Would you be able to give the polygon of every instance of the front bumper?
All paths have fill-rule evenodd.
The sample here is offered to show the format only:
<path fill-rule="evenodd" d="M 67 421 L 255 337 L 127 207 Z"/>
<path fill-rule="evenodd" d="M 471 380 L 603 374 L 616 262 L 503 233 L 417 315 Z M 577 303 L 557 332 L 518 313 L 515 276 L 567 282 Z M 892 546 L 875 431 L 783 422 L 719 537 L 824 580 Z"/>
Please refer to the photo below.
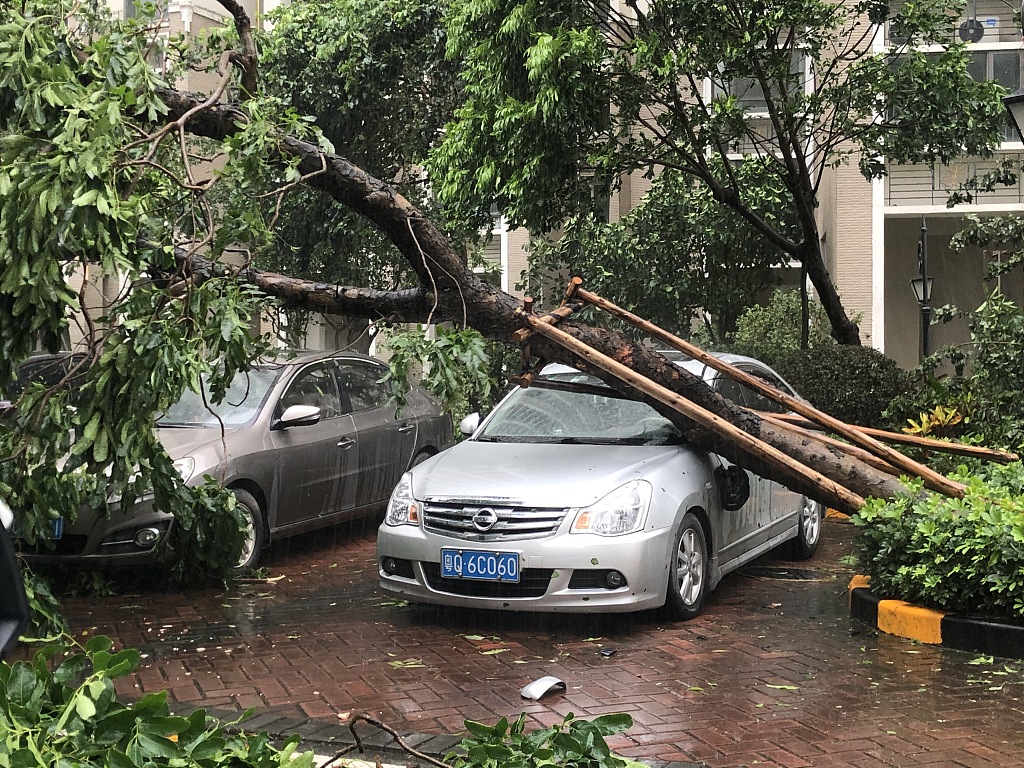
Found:
<path fill-rule="evenodd" d="M 160 545 L 165 541 L 173 520 L 172 516 L 154 509 L 151 496 L 139 500 L 127 510 L 123 510 L 117 505 L 112 505 L 106 514 L 86 508 L 80 509 L 75 521 L 65 520 L 60 538 L 49 542 L 39 542 L 31 548 L 21 540 L 17 544 L 21 555 L 31 564 L 47 564 L 75 562 L 106 565 L 124 565 L 149 564 L 161 562 L 167 550 Z M 140 539 L 153 539 L 144 544 L 138 543 Z"/>
<path fill-rule="evenodd" d="M 393 526 L 381 525 L 377 541 L 377 562 L 381 589 L 388 594 L 416 602 L 441 605 L 517 611 L 598 613 L 629 612 L 657 608 L 665 604 L 673 533 L 668 527 L 615 537 L 586 534 L 557 534 L 547 538 L 500 542 L 472 541 L 436 535 L 411 525 Z M 519 555 L 521 575 L 519 584 L 440 578 L 440 551 L 442 547 L 515 553 Z M 625 586 L 609 587 L 607 575 L 612 570 L 625 577 Z"/>

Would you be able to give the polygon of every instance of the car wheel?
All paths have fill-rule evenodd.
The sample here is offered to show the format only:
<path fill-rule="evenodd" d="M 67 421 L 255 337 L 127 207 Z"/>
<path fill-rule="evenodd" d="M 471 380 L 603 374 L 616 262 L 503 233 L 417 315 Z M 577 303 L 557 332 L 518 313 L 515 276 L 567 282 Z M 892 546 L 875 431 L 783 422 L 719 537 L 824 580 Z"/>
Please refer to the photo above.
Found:
<path fill-rule="evenodd" d="M 409 465 L 409 470 L 417 466 L 433 456 L 436 455 L 436 451 L 429 449 L 425 449 L 420 451 L 414 456 Z"/>
<path fill-rule="evenodd" d="M 258 502 L 250 493 L 240 488 L 231 489 L 235 496 L 238 506 L 242 514 L 245 531 L 241 554 L 235 569 L 239 571 L 253 567 L 257 564 L 266 541 L 266 527 L 262 511 Z"/>
<path fill-rule="evenodd" d="M 707 541 L 703 527 L 699 519 L 691 513 L 686 513 L 680 523 L 676 536 L 669 571 L 669 577 L 666 607 L 673 618 L 679 620 L 689 620 L 698 615 L 702 609 L 707 590 L 707 572 L 708 568 Z"/>
<path fill-rule="evenodd" d="M 824 509 L 822 504 L 806 497 L 802 498 L 796 537 L 788 542 L 786 553 L 790 559 L 799 560 L 806 560 L 814 555 L 820 542 Z"/>

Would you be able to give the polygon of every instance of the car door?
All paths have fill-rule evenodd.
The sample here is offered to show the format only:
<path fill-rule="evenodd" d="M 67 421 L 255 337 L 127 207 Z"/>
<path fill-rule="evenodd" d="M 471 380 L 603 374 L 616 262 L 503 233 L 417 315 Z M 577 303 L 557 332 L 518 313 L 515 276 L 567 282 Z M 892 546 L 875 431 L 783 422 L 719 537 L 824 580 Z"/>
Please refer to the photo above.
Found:
<path fill-rule="evenodd" d="M 313 405 L 320 408 L 320 420 L 317 424 L 273 429 L 272 438 L 279 455 L 279 482 L 276 527 L 298 525 L 340 511 L 335 491 L 341 478 L 358 464 L 357 447 L 351 416 L 343 413 L 340 393 L 331 361 L 320 361 L 301 368 L 285 388 L 275 407 L 274 416 L 276 421 L 291 405 Z"/>
<path fill-rule="evenodd" d="M 356 505 L 360 507 L 377 504 L 387 500 L 411 460 L 417 437 L 417 422 L 409 406 L 396 418 L 396 405 L 389 402 L 389 389 L 382 381 L 388 373 L 387 367 L 374 361 L 344 357 L 337 361 L 339 378 L 344 399 L 350 410 L 358 443 L 358 471 L 355 483 Z"/>
<path fill-rule="evenodd" d="M 767 478 L 758 478 L 761 486 L 760 499 L 761 506 L 760 515 L 768 529 L 770 538 L 778 535 L 794 525 L 802 503 L 802 495 L 791 491 L 783 485 Z M 748 387 L 743 387 L 749 407 L 755 410 L 771 413 L 787 413 L 789 409 Z M 792 389 L 770 370 L 749 364 L 738 367 L 785 393 L 796 396 Z"/>
<path fill-rule="evenodd" d="M 770 522 L 765 512 L 766 504 L 763 498 L 765 491 L 762 478 L 746 469 L 750 484 L 750 497 L 740 508 L 732 511 L 722 509 L 722 521 L 720 559 L 723 566 L 731 560 L 741 558 L 765 542 L 769 537 Z M 718 393 L 739 405 L 748 407 L 747 388 L 724 374 L 718 374 L 711 384 Z M 717 456 L 718 461 L 725 467 L 731 466 L 731 462 L 722 456 Z"/>

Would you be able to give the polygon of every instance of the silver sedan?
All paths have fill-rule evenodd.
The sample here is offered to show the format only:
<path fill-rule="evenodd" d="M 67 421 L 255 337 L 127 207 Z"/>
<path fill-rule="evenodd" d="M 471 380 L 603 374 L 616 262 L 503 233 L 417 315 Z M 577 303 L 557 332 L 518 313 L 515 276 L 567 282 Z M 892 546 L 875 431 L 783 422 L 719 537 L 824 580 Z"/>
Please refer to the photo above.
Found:
<path fill-rule="evenodd" d="M 379 582 L 384 592 L 417 602 L 521 611 L 622 612 L 667 607 L 674 618 L 687 619 L 699 614 L 707 595 L 725 574 L 781 544 L 796 558 L 810 557 L 819 543 L 823 506 L 688 444 L 676 427 L 648 405 L 620 397 L 596 379 L 564 366 L 549 366 L 532 386 L 513 390 L 477 428 L 472 418 L 462 425 L 471 438 L 405 472 L 394 491 L 378 535 Z M 763 410 L 774 406 L 744 386 L 693 360 L 679 363 L 739 403 Z M 774 371 L 756 360 L 728 355 L 727 360 L 792 394 L 792 390 Z"/>

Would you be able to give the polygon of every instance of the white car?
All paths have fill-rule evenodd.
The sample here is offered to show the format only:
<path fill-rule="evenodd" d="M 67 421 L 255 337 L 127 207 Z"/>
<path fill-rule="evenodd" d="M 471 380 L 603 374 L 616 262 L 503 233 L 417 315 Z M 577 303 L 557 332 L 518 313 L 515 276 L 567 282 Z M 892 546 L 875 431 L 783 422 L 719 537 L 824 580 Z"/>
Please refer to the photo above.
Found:
<path fill-rule="evenodd" d="M 797 559 L 811 556 L 821 534 L 822 505 L 690 445 L 674 425 L 646 404 L 621 397 L 600 381 L 565 366 L 550 365 L 532 386 L 513 390 L 478 427 L 471 416 L 461 425 L 472 437 L 405 472 L 392 495 L 377 543 L 380 584 L 385 592 L 415 602 L 521 611 L 629 612 L 666 606 L 675 619 L 693 618 L 723 575 L 783 543 Z M 736 402 L 763 410 L 781 410 L 770 401 L 695 360 L 678 363 Z M 791 394 L 796 394 L 773 370 L 753 359 L 730 355 L 722 358 Z"/>

